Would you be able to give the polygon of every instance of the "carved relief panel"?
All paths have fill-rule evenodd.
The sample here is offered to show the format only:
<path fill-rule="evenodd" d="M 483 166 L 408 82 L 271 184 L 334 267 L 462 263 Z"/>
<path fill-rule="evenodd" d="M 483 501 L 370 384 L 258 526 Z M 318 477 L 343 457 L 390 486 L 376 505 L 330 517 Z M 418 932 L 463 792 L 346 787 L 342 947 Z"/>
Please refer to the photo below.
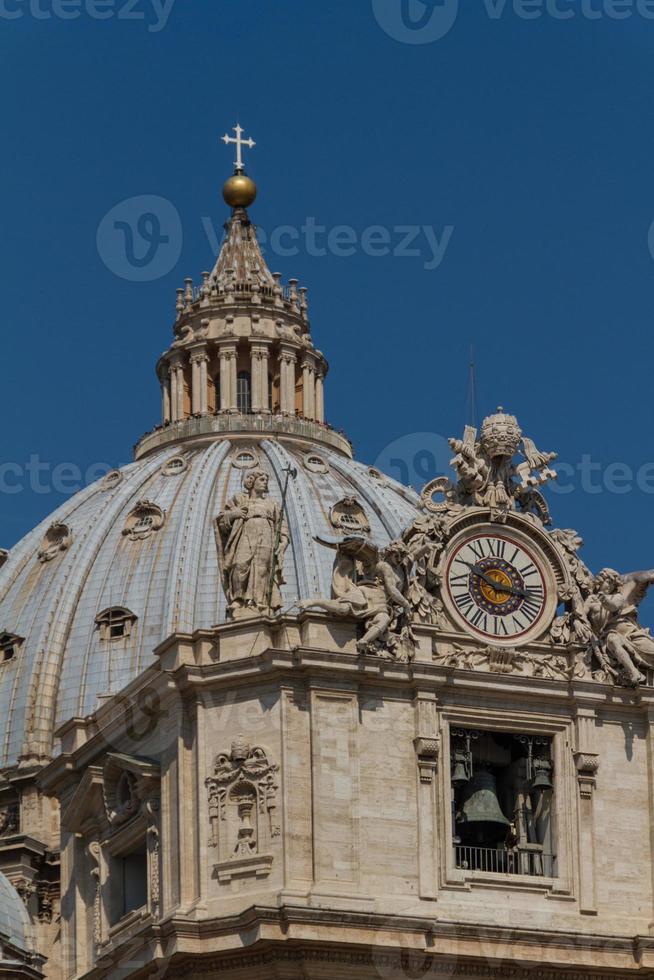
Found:
<path fill-rule="evenodd" d="M 233 741 L 230 752 L 219 754 L 214 761 L 212 774 L 205 780 L 208 796 L 210 835 L 209 843 L 218 859 L 214 869 L 215 876 L 222 883 L 230 882 L 235 878 L 268 876 L 272 866 L 271 842 L 281 834 L 277 815 L 278 773 L 279 767 L 271 761 L 269 753 L 262 747 L 254 747 L 241 735 Z"/>

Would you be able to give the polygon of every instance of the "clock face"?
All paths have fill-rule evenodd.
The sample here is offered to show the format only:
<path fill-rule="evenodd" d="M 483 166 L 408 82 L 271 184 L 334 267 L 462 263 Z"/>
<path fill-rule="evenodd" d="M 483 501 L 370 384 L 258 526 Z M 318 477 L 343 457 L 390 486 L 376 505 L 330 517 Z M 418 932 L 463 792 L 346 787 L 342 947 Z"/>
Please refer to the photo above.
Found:
<path fill-rule="evenodd" d="M 524 639 L 541 631 L 546 610 L 550 605 L 550 580 L 544 560 L 538 556 L 535 549 L 510 535 L 477 532 L 468 536 L 455 545 L 446 563 L 444 586 L 448 605 L 465 628 L 492 641 L 503 643 Z"/>

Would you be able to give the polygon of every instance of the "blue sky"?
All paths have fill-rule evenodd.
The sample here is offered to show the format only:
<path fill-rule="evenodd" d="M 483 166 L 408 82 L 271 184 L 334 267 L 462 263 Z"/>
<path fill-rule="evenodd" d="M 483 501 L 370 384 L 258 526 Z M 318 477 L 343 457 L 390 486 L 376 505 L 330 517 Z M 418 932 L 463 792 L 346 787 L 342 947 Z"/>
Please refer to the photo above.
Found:
<path fill-rule="evenodd" d="M 83 473 L 96 463 L 127 463 L 134 441 L 159 420 L 159 394 L 153 364 L 170 341 L 176 287 L 209 266 L 226 211 L 219 193 L 234 156 L 218 139 L 238 118 L 257 142 L 248 166 L 261 191 L 252 215 L 275 244 L 266 253 L 272 267 L 309 285 L 314 338 L 331 361 L 326 400 L 329 420 L 351 436 L 358 455 L 418 484 L 446 455 L 443 438 L 460 433 L 467 419 L 468 359 L 474 344 L 480 416 L 503 404 L 543 450 L 557 449 L 565 465 L 564 491 L 549 495 L 556 525 L 581 531 L 589 564 L 629 570 L 653 565 L 654 456 L 652 390 L 654 287 L 653 76 L 654 20 L 645 0 L 533 0 L 525 5 L 507 0 L 333 0 L 328 4 L 258 0 L 87 0 L 0 0 L 0 74 L 3 92 L 2 215 L 4 419 L 1 445 L 0 546 L 9 547 L 63 499 L 53 468 L 70 463 Z M 172 240 L 144 281 L 129 279 L 101 229 L 104 216 L 142 196 L 164 198 L 163 221 L 173 220 Z M 25 469 L 33 458 L 44 468 L 36 481 Z M 311 225 L 327 229 L 312 240 Z"/>

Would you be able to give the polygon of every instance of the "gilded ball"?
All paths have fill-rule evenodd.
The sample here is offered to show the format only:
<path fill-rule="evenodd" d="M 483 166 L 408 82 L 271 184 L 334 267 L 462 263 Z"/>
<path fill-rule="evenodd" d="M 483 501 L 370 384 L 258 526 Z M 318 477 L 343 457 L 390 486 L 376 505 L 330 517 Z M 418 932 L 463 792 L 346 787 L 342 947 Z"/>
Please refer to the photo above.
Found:
<path fill-rule="evenodd" d="M 227 180 L 223 188 L 223 196 L 227 205 L 233 208 L 246 208 L 253 204 L 257 195 L 257 189 L 256 185 L 252 179 L 243 174 L 236 174 Z"/>

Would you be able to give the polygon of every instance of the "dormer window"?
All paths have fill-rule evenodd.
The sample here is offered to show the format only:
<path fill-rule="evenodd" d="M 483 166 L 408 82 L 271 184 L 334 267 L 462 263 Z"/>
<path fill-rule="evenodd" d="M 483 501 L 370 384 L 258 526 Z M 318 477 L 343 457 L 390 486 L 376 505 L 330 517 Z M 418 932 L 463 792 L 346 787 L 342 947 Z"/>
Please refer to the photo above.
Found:
<path fill-rule="evenodd" d="M 9 555 L 8 551 L 4 549 L 0 549 L 0 569 L 4 565 L 7 560 Z"/>
<path fill-rule="evenodd" d="M 188 462 L 183 456 L 176 456 L 166 462 L 162 471 L 165 476 L 174 476 L 179 475 L 186 471 L 188 467 Z"/>
<path fill-rule="evenodd" d="M 104 490 L 111 490 L 118 486 L 123 481 L 123 474 L 118 470 L 112 470 L 105 476 L 100 488 Z"/>
<path fill-rule="evenodd" d="M 327 473 L 329 469 L 328 465 L 322 457 L 316 454 L 309 454 L 304 457 L 304 464 L 306 469 L 312 472 L 319 473 Z"/>
<path fill-rule="evenodd" d="M 330 513 L 330 518 L 333 526 L 342 532 L 348 534 L 369 534 L 370 526 L 366 513 L 360 503 L 353 497 L 346 497 L 333 506 Z"/>
<path fill-rule="evenodd" d="M 146 500 L 138 503 L 129 516 L 122 535 L 129 537 L 133 540 L 145 540 L 162 527 L 164 522 L 164 511 L 156 504 Z"/>
<path fill-rule="evenodd" d="M 232 459 L 232 465 L 238 469 L 250 469 L 256 467 L 257 463 L 257 459 L 253 452 L 246 450 L 242 450 L 235 455 Z"/>
<path fill-rule="evenodd" d="M 24 641 L 20 636 L 3 631 L 0 635 L 0 663 L 4 663 L 15 659 Z"/>
<path fill-rule="evenodd" d="M 96 618 L 96 624 L 100 632 L 100 639 L 104 642 L 108 642 L 117 641 L 129 638 L 131 634 L 133 626 L 137 618 L 132 612 L 124 607 L 112 607 L 99 614 Z"/>

